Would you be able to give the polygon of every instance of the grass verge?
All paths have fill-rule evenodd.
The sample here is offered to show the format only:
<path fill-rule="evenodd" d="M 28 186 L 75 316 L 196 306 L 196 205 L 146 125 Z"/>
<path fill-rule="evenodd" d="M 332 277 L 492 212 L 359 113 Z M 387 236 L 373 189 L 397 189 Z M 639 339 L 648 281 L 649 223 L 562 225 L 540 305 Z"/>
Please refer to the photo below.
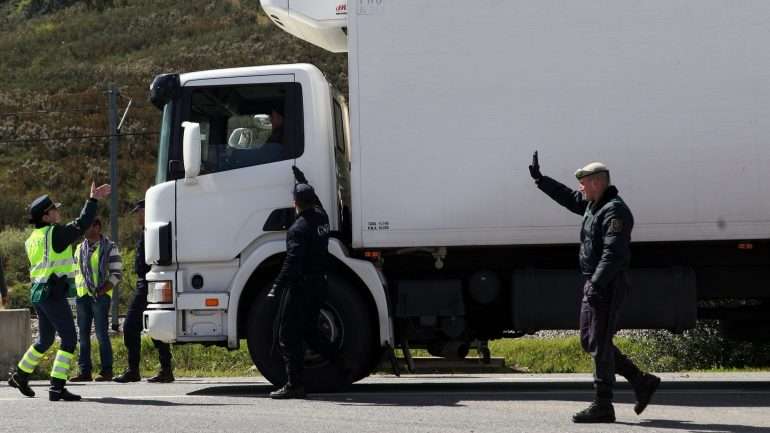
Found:
<path fill-rule="evenodd" d="M 544 374 L 553 373 L 589 373 L 593 370 L 590 356 L 583 352 L 578 337 L 564 337 L 560 338 L 536 339 L 527 338 L 492 341 L 489 346 L 493 356 L 505 358 L 506 366 L 513 371 Z M 259 372 L 255 369 L 244 340 L 239 349 L 231 351 L 220 347 L 210 347 L 194 344 L 173 346 L 172 350 L 175 375 L 179 377 L 214 377 L 259 376 Z M 670 356 L 658 356 L 646 338 L 615 337 L 615 344 L 643 370 L 660 372 L 683 371 L 721 372 L 730 371 L 767 371 L 769 366 L 753 365 L 704 367 L 697 365 L 686 368 L 679 368 L 682 364 L 678 358 Z M 144 376 L 153 375 L 158 369 L 157 352 L 149 338 L 143 337 L 140 369 Z M 113 337 L 112 342 L 114 357 L 114 370 L 117 374 L 126 368 L 127 353 L 121 337 Z M 37 378 L 46 378 L 55 352 L 53 348 L 48 351 L 36 373 Z M 94 340 L 92 344 L 92 359 L 95 373 L 99 371 L 100 363 L 97 344 Z M 414 350 L 414 356 L 425 356 L 424 351 Z M 77 367 L 73 366 L 72 374 L 77 374 Z"/>

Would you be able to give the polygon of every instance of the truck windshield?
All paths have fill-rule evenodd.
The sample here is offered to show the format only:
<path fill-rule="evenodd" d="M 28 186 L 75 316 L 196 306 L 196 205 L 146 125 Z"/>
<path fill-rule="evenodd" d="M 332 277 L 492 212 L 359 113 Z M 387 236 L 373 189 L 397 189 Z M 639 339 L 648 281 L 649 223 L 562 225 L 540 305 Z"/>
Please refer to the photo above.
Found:
<path fill-rule="evenodd" d="M 171 127 L 173 107 L 173 102 L 169 102 L 164 106 L 161 125 L 157 157 L 156 185 L 162 183 L 168 180 L 168 171 L 169 153 L 171 137 Z"/>

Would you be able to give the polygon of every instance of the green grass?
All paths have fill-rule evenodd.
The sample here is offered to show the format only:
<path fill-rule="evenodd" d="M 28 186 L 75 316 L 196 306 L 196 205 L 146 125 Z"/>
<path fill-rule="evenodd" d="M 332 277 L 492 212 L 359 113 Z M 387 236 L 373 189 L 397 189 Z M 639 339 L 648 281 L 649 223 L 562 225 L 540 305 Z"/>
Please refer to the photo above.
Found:
<path fill-rule="evenodd" d="M 200 345 L 180 345 L 172 347 L 174 374 L 178 377 L 216 377 L 259 376 L 258 372 L 252 368 L 253 364 L 246 347 L 243 343 L 240 349 L 232 351 L 219 347 L 207 347 Z M 147 336 L 142 338 L 140 370 L 143 376 L 150 376 L 155 374 L 159 369 L 158 354 L 151 341 Z M 127 353 L 122 337 L 112 337 L 112 343 L 114 363 L 113 368 L 115 374 L 122 372 L 127 366 Z M 59 343 L 46 352 L 43 360 L 36 370 L 34 378 L 41 379 L 47 378 Z M 94 373 L 98 373 L 100 369 L 100 361 L 97 342 L 93 339 L 91 357 Z M 78 374 L 77 360 L 78 354 L 76 349 L 75 359 L 72 365 L 71 376 Z"/>
<path fill-rule="evenodd" d="M 577 337 L 534 339 L 527 338 L 492 341 L 489 346 L 493 356 L 505 358 L 506 366 L 513 371 L 543 374 L 554 373 L 590 373 L 592 369 L 591 359 L 581 348 Z M 217 377 L 260 376 L 254 367 L 244 340 L 239 349 L 232 351 L 219 347 L 207 347 L 195 344 L 173 346 L 172 350 L 175 375 L 179 377 Z M 645 371 L 667 372 L 678 371 L 707 372 L 746 372 L 769 371 L 770 365 L 718 366 L 706 368 L 695 365 L 691 368 L 681 368 L 682 360 L 671 356 L 659 356 L 651 350 L 650 342 L 645 339 L 635 339 L 620 337 L 615 339 L 615 344 Z M 154 374 L 158 368 L 157 352 L 149 338 L 144 337 L 142 341 L 141 372 L 145 377 Z M 114 353 L 114 371 L 119 374 L 126 366 L 126 350 L 121 337 L 114 337 L 112 341 Z M 36 377 L 41 379 L 47 377 L 55 351 L 52 347 L 37 370 Z M 95 373 L 99 371 L 98 344 L 94 341 L 92 345 L 92 358 Z M 413 356 L 427 356 L 426 351 L 414 350 Z M 77 374 L 76 361 L 71 374 Z M 390 369 L 384 369 L 382 373 L 389 373 Z"/>
<path fill-rule="evenodd" d="M 489 347 L 492 355 L 505 358 L 506 365 L 517 370 L 535 373 L 583 373 L 590 372 L 592 368 L 590 357 L 582 351 L 577 337 L 571 338 L 498 340 L 490 343 Z"/>

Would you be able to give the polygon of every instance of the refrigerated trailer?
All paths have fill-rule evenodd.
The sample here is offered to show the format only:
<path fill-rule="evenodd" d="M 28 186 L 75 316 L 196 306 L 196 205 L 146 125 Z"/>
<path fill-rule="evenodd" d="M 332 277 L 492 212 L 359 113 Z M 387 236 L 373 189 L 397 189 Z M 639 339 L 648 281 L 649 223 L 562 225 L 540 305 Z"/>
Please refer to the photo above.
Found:
<path fill-rule="evenodd" d="M 158 76 L 152 86 L 153 101 L 163 111 L 156 185 L 146 192 L 146 258 L 151 267 L 145 327 L 153 338 L 176 343 L 218 344 L 233 349 L 245 338 L 257 368 L 274 384 L 285 380 L 281 359 L 271 349 L 275 307 L 265 297 L 285 254 L 285 230 L 295 218 L 291 204 L 294 164 L 307 175 L 329 215 L 332 228 L 330 293 L 319 318 L 319 327 L 353 367 L 352 381 L 365 377 L 392 348 L 426 348 L 436 356 L 463 358 L 471 344 L 549 329 L 576 329 L 582 284 L 577 265 L 579 218 L 559 207 L 534 186 L 527 169 L 533 151 L 539 149 L 543 173 L 572 185 L 574 169 L 599 159 L 610 167 L 612 180 L 635 215 L 630 276 L 634 287 L 622 313 L 621 327 L 682 331 L 693 327 L 698 319 L 719 319 L 724 330 L 735 338 L 767 338 L 770 331 L 770 60 L 765 42 L 770 40 L 770 2 L 755 0 L 552 1 L 358 0 L 340 6 L 339 2 L 262 0 L 262 6 L 277 26 L 330 50 L 348 52 L 349 96 L 336 91 L 317 67 L 307 64 L 245 67 Z M 345 384 L 331 365 L 308 349 L 306 375 L 309 388 L 333 389 Z"/>

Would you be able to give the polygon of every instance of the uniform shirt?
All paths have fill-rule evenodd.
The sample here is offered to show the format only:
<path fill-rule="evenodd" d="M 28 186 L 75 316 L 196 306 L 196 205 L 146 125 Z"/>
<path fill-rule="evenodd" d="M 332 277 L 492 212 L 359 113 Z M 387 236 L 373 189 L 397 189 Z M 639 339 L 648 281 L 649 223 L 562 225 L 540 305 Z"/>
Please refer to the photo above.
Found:
<path fill-rule="evenodd" d="M 591 277 L 591 283 L 598 287 L 605 288 L 617 277 L 620 272 L 628 269 L 631 256 L 630 248 L 631 234 L 634 222 L 631 211 L 618 194 L 617 188 L 611 185 L 597 202 L 590 202 L 584 199 L 582 193 L 573 190 L 547 176 L 543 176 L 537 184 L 539 188 L 561 205 L 573 212 L 583 216 L 580 238 L 581 242 L 579 258 L 582 274 Z"/>
<path fill-rule="evenodd" d="M 78 218 L 66 225 L 54 224 L 51 230 L 51 238 L 52 246 L 55 252 L 61 253 L 81 237 L 87 228 L 90 227 L 96 215 L 97 205 L 97 199 L 89 199 L 84 205 Z M 31 299 L 41 299 L 40 291 L 43 289 L 42 285 L 37 285 L 33 284 L 32 287 Z M 49 225 L 45 223 L 41 222 L 36 224 L 36 228 L 41 228 Z M 49 285 L 53 283 L 49 280 Z"/>
<path fill-rule="evenodd" d="M 274 284 L 279 287 L 292 287 L 298 284 L 303 276 L 324 275 L 327 271 L 329 260 L 328 254 L 329 222 L 328 217 L 322 207 L 315 206 L 301 212 L 287 232 L 287 253 L 281 270 Z"/>
<path fill-rule="evenodd" d="M 89 199 L 84 205 L 78 218 L 71 222 L 65 225 L 61 225 L 57 224 L 53 226 L 52 233 L 52 243 L 54 250 L 58 253 L 62 252 L 80 238 L 88 227 L 90 227 L 96 215 L 97 203 L 97 199 Z M 36 228 L 46 227 L 48 224 L 44 223 L 36 224 Z"/>
<path fill-rule="evenodd" d="M 137 290 L 142 291 L 142 290 L 146 291 L 147 287 L 146 274 L 151 270 L 151 266 L 146 264 L 145 259 L 145 248 L 144 234 L 142 231 L 137 238 L 135 250 L 135 255 L 134 270 L 137 276 Z"/>

